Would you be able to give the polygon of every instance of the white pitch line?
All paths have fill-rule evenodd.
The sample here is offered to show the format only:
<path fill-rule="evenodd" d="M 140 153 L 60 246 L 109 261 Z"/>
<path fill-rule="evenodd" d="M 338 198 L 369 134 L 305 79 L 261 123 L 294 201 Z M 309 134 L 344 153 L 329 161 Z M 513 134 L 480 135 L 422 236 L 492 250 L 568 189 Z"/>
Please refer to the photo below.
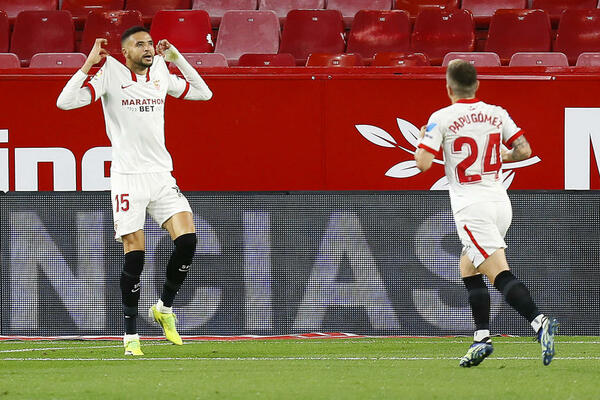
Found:
<path fill-rule="evenodd" d="M 387 360 L 410 361 L 416 361 L 423 360 L 427 361 L 434 360 L 457 360 L 460 358 L 454 357 L 244 357 L 161 357 L 147 358 L 129 357 L 127 358 L 8 358 L 0 359 L 0 361 L 184 361 L 188 360 L 195 361 L 323 361 L 372 361 Z M 540 357 L 493 357 L 486 360 L 538 360 Z M 554 357 L 554 360 L 600 360 L 600 357 Z"/>
<path fill-rule="evenodd" d="M 124 345 L 107 345 L 105 346 L 86 346 L 64 347 L 58 347 L 36 348 L 18 349 L 4 350 L 0 350 L 0 353 L 30 352 L 35 351 L 41 351 L 64 350 L 70 350 L 89 349 L 112 348 L 120 348 Z M 173 345 L 170 343 L 144 343 L 144 347 L 149 346 L 154 346 Z"/>

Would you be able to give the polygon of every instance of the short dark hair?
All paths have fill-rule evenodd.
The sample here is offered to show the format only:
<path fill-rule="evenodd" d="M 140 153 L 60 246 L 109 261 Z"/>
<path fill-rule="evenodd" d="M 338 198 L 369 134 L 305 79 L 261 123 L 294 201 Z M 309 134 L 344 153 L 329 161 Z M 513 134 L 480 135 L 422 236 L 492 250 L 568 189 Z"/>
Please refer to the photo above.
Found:
<path fill-rule="evenodd" d="M 124 31 L 122 35 L 121 36 L 121 43 L 122 43 L 126 40 L 132 35 L 139 32 L 145 32 L 149 34 L 150 32 L 148 29 L 142 26 L 133 26 Z"/>
<path fill-rule="evenodd" d="M 454 60 L 448 64 L 447 73 L 446 73 L 448 82 L 454 93 L 460 97 L 465 96 L 465 97 L 473 95 L 475 93 L 477 86 L 477 72 L 474 66 L 469 62 L 462 60 Z"/>

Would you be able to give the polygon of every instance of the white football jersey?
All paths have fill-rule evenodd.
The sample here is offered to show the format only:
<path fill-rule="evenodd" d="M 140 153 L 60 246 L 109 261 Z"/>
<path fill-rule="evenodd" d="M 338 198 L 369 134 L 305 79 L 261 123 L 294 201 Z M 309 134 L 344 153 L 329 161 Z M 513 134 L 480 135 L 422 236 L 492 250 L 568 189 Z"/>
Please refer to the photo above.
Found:
<path fill-rule="evenodd" d="M 124 174 L 130 174 L 171 171 L 173 167 L 171 157 L 165 146 L 164 127 L 164 113 L 166 94 L 183 99 L 189 90 L 189 82 L 169 73 L 168 68 L 162 56 L 155 56 L 153 64 L 145 75 L 137 75 L 117 60 L 109 56 L 101 69 L 84 85 L 90 89 L 93 102 L 101 97 L 107 133 L 112 145 L 112 171 Z"/>
<path fill-rule="evenodd" d="M 515 139 L 523 134 L 503 108 L 485 103 L 477 99 L 462 99 L 452 105 L 437 111 L 430 116 L 424 137 L 420 140 L 419 147 L 438 155 L 442 146 L 445 165 L 445 173 L 449 183 L 449 189 L 452 208 L 454 213 L 471 204 L 484 201 L 505 201 L 508 197 L 503 184 L 501 150 L 501 142 L 510 148 Z"/>

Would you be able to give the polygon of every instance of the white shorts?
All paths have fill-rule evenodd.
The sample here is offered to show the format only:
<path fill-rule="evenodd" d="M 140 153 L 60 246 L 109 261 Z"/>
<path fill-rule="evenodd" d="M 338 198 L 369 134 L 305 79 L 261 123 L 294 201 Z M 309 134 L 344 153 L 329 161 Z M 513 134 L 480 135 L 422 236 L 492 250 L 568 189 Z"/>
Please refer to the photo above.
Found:
<path fill-rule="evenodd" d="M 510 201 L 501 201 L 499 202 L 482 202 L 473 204 L 462 209 L 454 215 L 457 230 L 463 246 L 463 254 L 468 256 L 476 268 L 498 249 L 502 249 L 507 247 L 504 238 L 512 219 L 512 209 Z"/>
<path fill-rule="evenodd" d="M 115 235 L 115 239 L 121 242 L 121 236 L 143 229 L 147 211 L 154 220 L 161 227 L 170 217 L 177 213 L 186 211 L 191 212 L 191 208 L 187 200 L 180 191 L 173 176 L 168 172 L 164 172 L 141 174 L 122 174 L 111 172 L 111 196 Z"/>

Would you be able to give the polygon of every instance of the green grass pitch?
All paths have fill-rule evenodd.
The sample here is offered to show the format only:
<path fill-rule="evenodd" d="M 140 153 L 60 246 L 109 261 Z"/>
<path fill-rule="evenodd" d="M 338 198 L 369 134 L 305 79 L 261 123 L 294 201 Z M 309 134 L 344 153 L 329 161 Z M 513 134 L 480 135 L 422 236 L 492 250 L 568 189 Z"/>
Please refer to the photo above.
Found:
<path fill-rule="evenodd" d="M 539 345 L 530 338 L 498 338 L 494 340 L 494 353 L 479 366 L 468 369 L 458 367 L 458 361 L 471 343 L 468 338 L 377 338 L 217 341 L 195 341 L 176 346 L 157 341 L 142 341 L 143 358 L 125 358 L 120 342 L 102 341 L 0 342 L 0 399 L 303 399 L 600 399 L 600 337 L 557 337 L 555 359 L 548 368 L 542 365 Z"/>

